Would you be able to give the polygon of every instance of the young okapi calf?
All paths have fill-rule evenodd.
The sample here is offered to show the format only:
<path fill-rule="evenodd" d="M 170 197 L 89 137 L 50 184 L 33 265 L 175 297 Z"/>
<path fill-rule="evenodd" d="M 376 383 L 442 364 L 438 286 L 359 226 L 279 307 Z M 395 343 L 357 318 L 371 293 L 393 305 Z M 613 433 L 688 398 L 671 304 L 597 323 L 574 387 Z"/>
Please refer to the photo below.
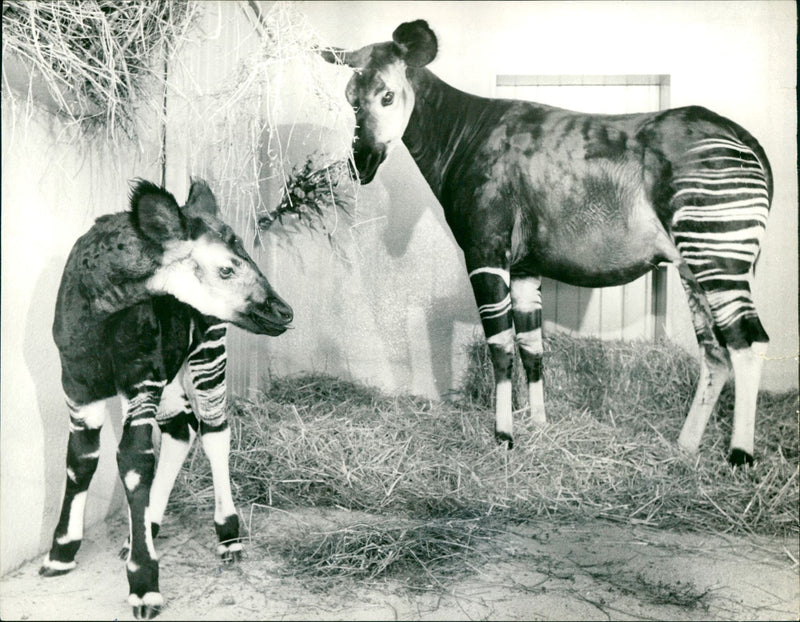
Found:
<path fill-rule="evenodd" d="M 171 194 L 150 182 L 138 181 L 131 192 L 130 211 L 103 216 L 75 244 L 67 260 L 57 298 L 53 334 L 62 362 L 62 383 L 70 413 L 66 491 L 50 551 L 39 572 L 45 576 L 59 575 L 74 569 L 76 553 L 81 543 L 87 490 L 98 463 L 100 430 L 105 418 L 105 399 L 121 395 L 124 426 L 116 457 L 129 508 L 130 533 L 125 549 L 131 602 L 136 618 L 153 618 L 164 603 L 158 587 L 158 563 L 153 544 L 176 476 L 198 430 L 211 465 L 216 502 L 214 521 L 219 541 L 218 552 L 227 562 L 238 559 L 241 549 L 238 519 L 231 495 L 228 466 L 230 432 L 226 418 L 226 325 L 228 321 L 250 332 L 275 336 L 284 332 L 293 318 L 292 310 L 274 291 L 229 226 L 220 220 L 216 201 L 205 181 L 193 180 L 186 205 L 180 208 Z M 157 469 L 151 432 L 157 422 L 163 434 Z"/>
<path fill-rule="evenodd" d="M 464 256 L 493 362 L 496 382 L 496 439 L 512 444 L 511 367 L 516 339 L 528 380 L 530 408 L 534 421 L 545 422 L 542 381 L 541 278 L 546 277 L 581 286 L 600 287 L 627 283 L 666 261 L 676 265 L 687 294 L 697 337 L 703 353 L 699 385 L 678 442 L 688 452 L 697 452 L 704 429 L 732 366 L 736 385 L 730 460 L 733 464 L 752 463 L 757 390 L 768 338 L 754 306 L 749 285 L 772 198 L 772 175 L 766 155 L 756 139 L 735 123 L 699 106 L 650 113 L 617 115 L 585 114 L 530 102 L 477 97 L 452 88 L 424 67 L 437 57 L 437 38 L 424 20 L 400 24 L 390 41 L 368 45 L 355 51 L 321 52 L 326 61 L 344 63 L 356 70 L 345 91 L 355 111 L 354 162 L 362 184 L 370 183 L 391 146 L 403 140 L 444 210 L 446 219 Z"/>

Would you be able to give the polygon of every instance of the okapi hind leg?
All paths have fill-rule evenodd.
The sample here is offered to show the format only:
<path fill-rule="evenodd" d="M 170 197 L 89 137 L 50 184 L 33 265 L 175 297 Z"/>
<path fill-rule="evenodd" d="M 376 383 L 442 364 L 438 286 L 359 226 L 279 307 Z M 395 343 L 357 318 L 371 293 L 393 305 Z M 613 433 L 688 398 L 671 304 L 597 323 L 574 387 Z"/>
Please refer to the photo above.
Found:
<path fill-rule="evenodd" d="M 511 297 L 516 340 L 528 382 L 529 404 L 532 421 L 537 424 L 546 424 L 542 370 L 543 347 L 542 332 L 542 312 L 541 281 L 539 277 L 531 276 L 527 277 L 511 277 Z"/>
<path fill-rule="evenodd" d="M 107 402 L 103 400 L 80 406 L 66 398 L 70 413 L 70 427 L 66 463 L 67 478 L 60 516 L 54 534 L 51 548 L 38 573 L 46 577 L 62 575 L 75 568 L 76 564 L 74 558 L 82 542 L 86 500 L 90 483 L 98 465 L 100 450 L 100 432 L 105 419 Z"/>
<path fill-rule="evenodd" d="M 720 344 L 714 333 L 714 323 L 703 293 L 693 275 L 685 265 L 679 265 L 678 269 L 686 292 L 695 332 L 701 351 L 700 374 L 695 394 L 678 440 L 679 446 L 689 454 L 694 454 L 698 451 L 707 423 L 730 373 L 730 366 L 726 349 Z"/>
<path fill-rule="evenodd" d="M 165 381 L 145 381 L 136 384 L 132 391 L 125 391 L 123 395 L 123 405 L 124 427 L 117 454 L 118 469 L 125 489 L 129 512 L 129 538 L 130 546 L 126 567 L 129 585 L 129 602 L 137 619 L 150 619 L 158 614 L 164 602 L 158 586 L 159 568 L 151 531 L 149 509 L 150 493 L 155 471 L 155 458 L 152 436 L 156 420 L 156 413 Z"/>
<path fill-rule="evenodd" d="M 469 275 L 488 345 L 493 366 L 495 381 L 495 438 L 498 443 L 507 442 L 508 449 L 513 449 L 512 376 L 512 368 L 514 356 L 514 336 L 510 289 L 510 274 L 508 269 L 494 266 L 481 266 L 470 270 Z M 467 264 L 470 268 L 469 258 Z"/>
<path fill-rule="evenodd" d="M 178 474 L 190 450 L 198 429 L 198 423 L 181 384 L 179 375 L 165 387 L 157 419 L 161 434 L 161 441 L 156 470 L 151 489 L 149 511 L 151 535 L 154 541 L 158 535 L 171 492 Z M 120 559 L 127 560 L 131 542 L 127 539 L 119 553 Z"/>

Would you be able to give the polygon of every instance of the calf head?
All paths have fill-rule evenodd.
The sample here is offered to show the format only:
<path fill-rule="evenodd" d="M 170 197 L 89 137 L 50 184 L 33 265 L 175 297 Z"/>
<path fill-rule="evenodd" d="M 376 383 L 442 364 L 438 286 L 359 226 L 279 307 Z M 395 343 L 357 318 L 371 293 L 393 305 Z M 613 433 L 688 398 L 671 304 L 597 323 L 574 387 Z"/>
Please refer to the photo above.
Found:
<path fill-rule="evenodd" d="M 413 87 L 408 78 L 407 69 L 424 67 L 434 59 L 437 53 L 437 38 L 424 19 L 401 24 L 393 33 L 392 41 L 368 45 L 355 51 L 333 50 L 320 51 L 322 56 L 328 62 L 345 64 L 355 70 L 346 88 L 346 97 L 355 110 L 356 126 L 353 141 L 353 158 L 361 183 L 366 184 L 372 180 L 391 147 L 401 140 L 414 108 L 415 96 Z"/>
<path fill-rule="evenodd" d="M 146 283 L 149 292 L 169 294 L 205 315 L 213 316 L 257 334 L 279 335 L 287 329 L 293 317 L 292 309 L 276 293 L 244 248 L 240 239 L 220 218 L 216 200 L 207 184 L 201 180 L 193 180 L 186 205 L 179 207 L 171 194 L 150 182 L 138 181 L 131 194 L 131 211 L 132 221 L 137 230 L 160 254 L 160 265 Z"/>

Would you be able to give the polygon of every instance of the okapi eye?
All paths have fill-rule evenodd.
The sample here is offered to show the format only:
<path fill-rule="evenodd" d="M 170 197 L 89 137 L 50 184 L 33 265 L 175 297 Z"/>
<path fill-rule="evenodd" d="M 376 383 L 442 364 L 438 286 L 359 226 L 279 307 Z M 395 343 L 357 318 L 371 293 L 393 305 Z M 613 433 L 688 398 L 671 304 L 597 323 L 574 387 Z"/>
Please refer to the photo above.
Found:
<path fill-rule="evenodd" d="M 388 91 L 383 97 L 381 101 L 382 106 L 386 107 L 392 104 L 394 100 L 394 92 L 390 91 Z"/>
<path fill-rule="evenodd" d="M 223 279 L 227 279 L 231 277 L 234 273 L 234 269 L 228 266 L 224 266 L 219 268 L 218 272 L 220 277 Z"/>

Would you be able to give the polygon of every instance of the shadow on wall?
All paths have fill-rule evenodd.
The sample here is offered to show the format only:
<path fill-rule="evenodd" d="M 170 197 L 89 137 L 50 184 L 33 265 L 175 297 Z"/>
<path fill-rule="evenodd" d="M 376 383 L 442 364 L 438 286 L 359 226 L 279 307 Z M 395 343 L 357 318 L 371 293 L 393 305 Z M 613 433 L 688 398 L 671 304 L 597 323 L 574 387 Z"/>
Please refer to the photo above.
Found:
<path fill-rule="evenodd" d="M 60 378 L 61 366 L 57 348 L 51 336 L 56 297 L 66 258 L 62 256 L 52 256 L 47 261 L 35 285 L 26 317 L 23 356 L 34 386 L 43 435 L 43 456 L 31 456 L 30 460 L 44 460 L 44 469 L 32 469 L 32 472 L 44 472 L 44 481 L 36 484 L 44 486 L 45 492 L 40 542 L 43 548 L 48 546 L 57 520 L 64 488 L 67 441 L 69 433 L 69 415 L 66 407 Z M 93 490 L 87 510 L 87 524 L 103 517 L 109 508 L 120 506 L 124 495 L 116 477 L 114 440 L 121 432 L 121 417 L 117 399 L 108 401 L 113 404 L 109 410 L 104 432 L 101 436 L 101 461 L 93 482 Z"/>
<path fill-rule="evenodd" d="M 429 353 L 430 367 L 438 394 L 443 396 L 458 384 L 461 369 L 454 369 L 454 361 L 462 359 L 466 342 L 471 342 L 475 334 L 482 334 L 473 294 L 468 279 L 464 258 L 446 222 L 442 208 L 407 150 L 399 145 L 381 169 L 377 179 L 385 185 L 388 195 L 387 222 L 382 237 L 386 251 L 391 258 L 401 258 L 409 254 L 407 272 L 428 275 L 423 282 L 428 289 L 419 296 L 430 346 Z M 423 336 L 409 332 L 407 339 L 410 345 Z M 415 283 L 407 283 L 413 288 Z"/>

